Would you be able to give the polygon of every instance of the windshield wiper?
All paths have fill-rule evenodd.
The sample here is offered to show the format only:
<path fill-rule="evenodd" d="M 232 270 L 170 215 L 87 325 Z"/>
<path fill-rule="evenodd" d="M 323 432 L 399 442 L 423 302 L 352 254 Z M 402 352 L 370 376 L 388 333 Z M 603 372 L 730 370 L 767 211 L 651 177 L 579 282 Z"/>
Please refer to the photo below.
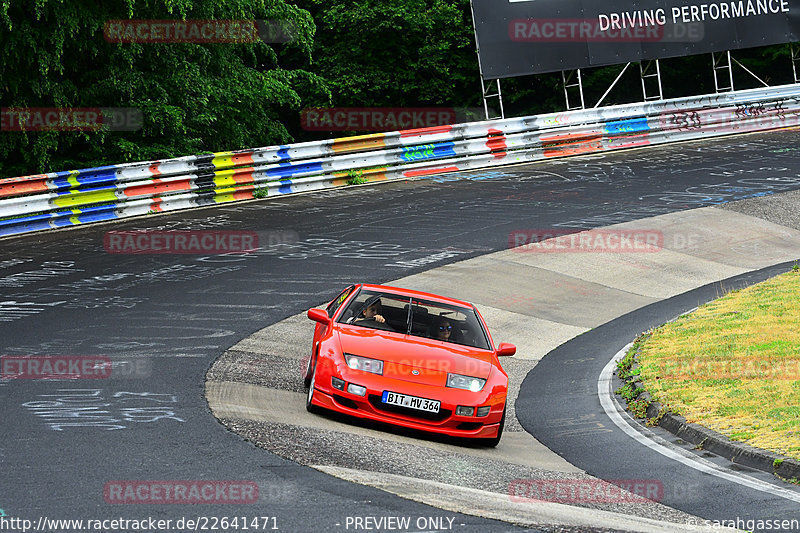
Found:
<path fill-rule="evenodd" d="M 407 330 L 406 334 L 408 335 L 411 333 L 413 321 L 413 301 L 411 297 L 409 300 L 409 305 L 407 317 Z"/>

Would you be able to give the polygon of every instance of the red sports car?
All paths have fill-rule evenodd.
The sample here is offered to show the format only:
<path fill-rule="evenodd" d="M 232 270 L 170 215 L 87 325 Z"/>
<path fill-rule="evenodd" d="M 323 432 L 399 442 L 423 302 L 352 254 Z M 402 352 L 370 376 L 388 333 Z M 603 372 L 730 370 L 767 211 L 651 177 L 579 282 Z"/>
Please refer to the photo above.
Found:
<path fill-rule="evenodd" d="M 385 286 L 360 284 L 348 287 L 328 305 L 326 310 L 312 308 L 306 315 L 316 323 L 311 355 L 303 377 L 308 388 L 307 409 L 312 412 L 321 407 L 354 416 L 396 425 L 458 437 L 476 438 L 491 446 L 499 444 L 504 425 L 508 384 L 507 374 L 500 365 L 498 357 L 515 355 L 515 345 L 503 343 L 496 347 L 479 312 L 470 303 L 416 291 Z"/>

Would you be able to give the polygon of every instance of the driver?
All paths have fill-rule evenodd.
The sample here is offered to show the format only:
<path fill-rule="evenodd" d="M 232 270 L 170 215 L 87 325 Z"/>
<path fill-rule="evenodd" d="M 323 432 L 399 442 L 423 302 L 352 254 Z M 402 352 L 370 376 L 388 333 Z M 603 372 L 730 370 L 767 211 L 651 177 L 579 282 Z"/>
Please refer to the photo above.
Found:
<path fill-rule="evenodd" d="M 362 311 L 362 316 L 355 320 L 357 322 L 371 320 L 373 320 L 379 323 L 385 323 L 385 318 L 380 314 L 381 310 L 381 304 L 379 299 L 369 306 Z"/>

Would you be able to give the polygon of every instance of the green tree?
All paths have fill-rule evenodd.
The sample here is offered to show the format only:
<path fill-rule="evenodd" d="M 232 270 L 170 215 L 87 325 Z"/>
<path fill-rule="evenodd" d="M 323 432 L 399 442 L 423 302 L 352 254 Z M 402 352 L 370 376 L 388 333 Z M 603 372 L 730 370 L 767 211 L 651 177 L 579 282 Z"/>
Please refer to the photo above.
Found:
<path fill-rule="evenodd" d="M 0 131 L 0 176 L 7 176 L 275 144 L 292 140 L 284 124 L 288 114 L 295 114 L 307 99 L 325 100 L 329 94 L 324 80 L 309 71 L 315 25 L 309 13 L 282 0 L 150 0 L 68 1 L 46 0 L 0 0 L 0 102 L 3 107 L 129 107 L 142 110 L 143 126 L 134 132 L 112 131 Z M 292 40 L 285 44 L 269 44 L 263 41 L 239 43 L 119 43 L 103 33 L 107 21 L 120 20 L 282 20 L 294 28 Z"/>
<path fill-rule="evenodd" d="M 476 106 L 480 104 L 480 81 L 469 0 L 298 0 L 296 4 L 312 12 L 317 28 L 314 50 L 315 72 L 327 80 L 331 88 L 333 105 L 358 107 L 379 106 L 442 106 L 457 107 Z M 309 105 L 324 105 L 324 102 L 309 101 Z"/>

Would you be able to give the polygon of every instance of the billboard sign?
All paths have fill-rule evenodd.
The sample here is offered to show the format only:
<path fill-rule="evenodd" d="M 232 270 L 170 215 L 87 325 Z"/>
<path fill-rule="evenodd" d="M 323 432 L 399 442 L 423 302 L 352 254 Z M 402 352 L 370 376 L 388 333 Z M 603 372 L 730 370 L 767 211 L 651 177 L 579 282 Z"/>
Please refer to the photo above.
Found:
<path fill-rule="evenodd" d="M 471 0 L 483 79 L 494 79 L 662 58 L 675 57 L 793 42 L 800 38 L 800 0 L 652 0 L 646 3 L 635 0 Z"/>

